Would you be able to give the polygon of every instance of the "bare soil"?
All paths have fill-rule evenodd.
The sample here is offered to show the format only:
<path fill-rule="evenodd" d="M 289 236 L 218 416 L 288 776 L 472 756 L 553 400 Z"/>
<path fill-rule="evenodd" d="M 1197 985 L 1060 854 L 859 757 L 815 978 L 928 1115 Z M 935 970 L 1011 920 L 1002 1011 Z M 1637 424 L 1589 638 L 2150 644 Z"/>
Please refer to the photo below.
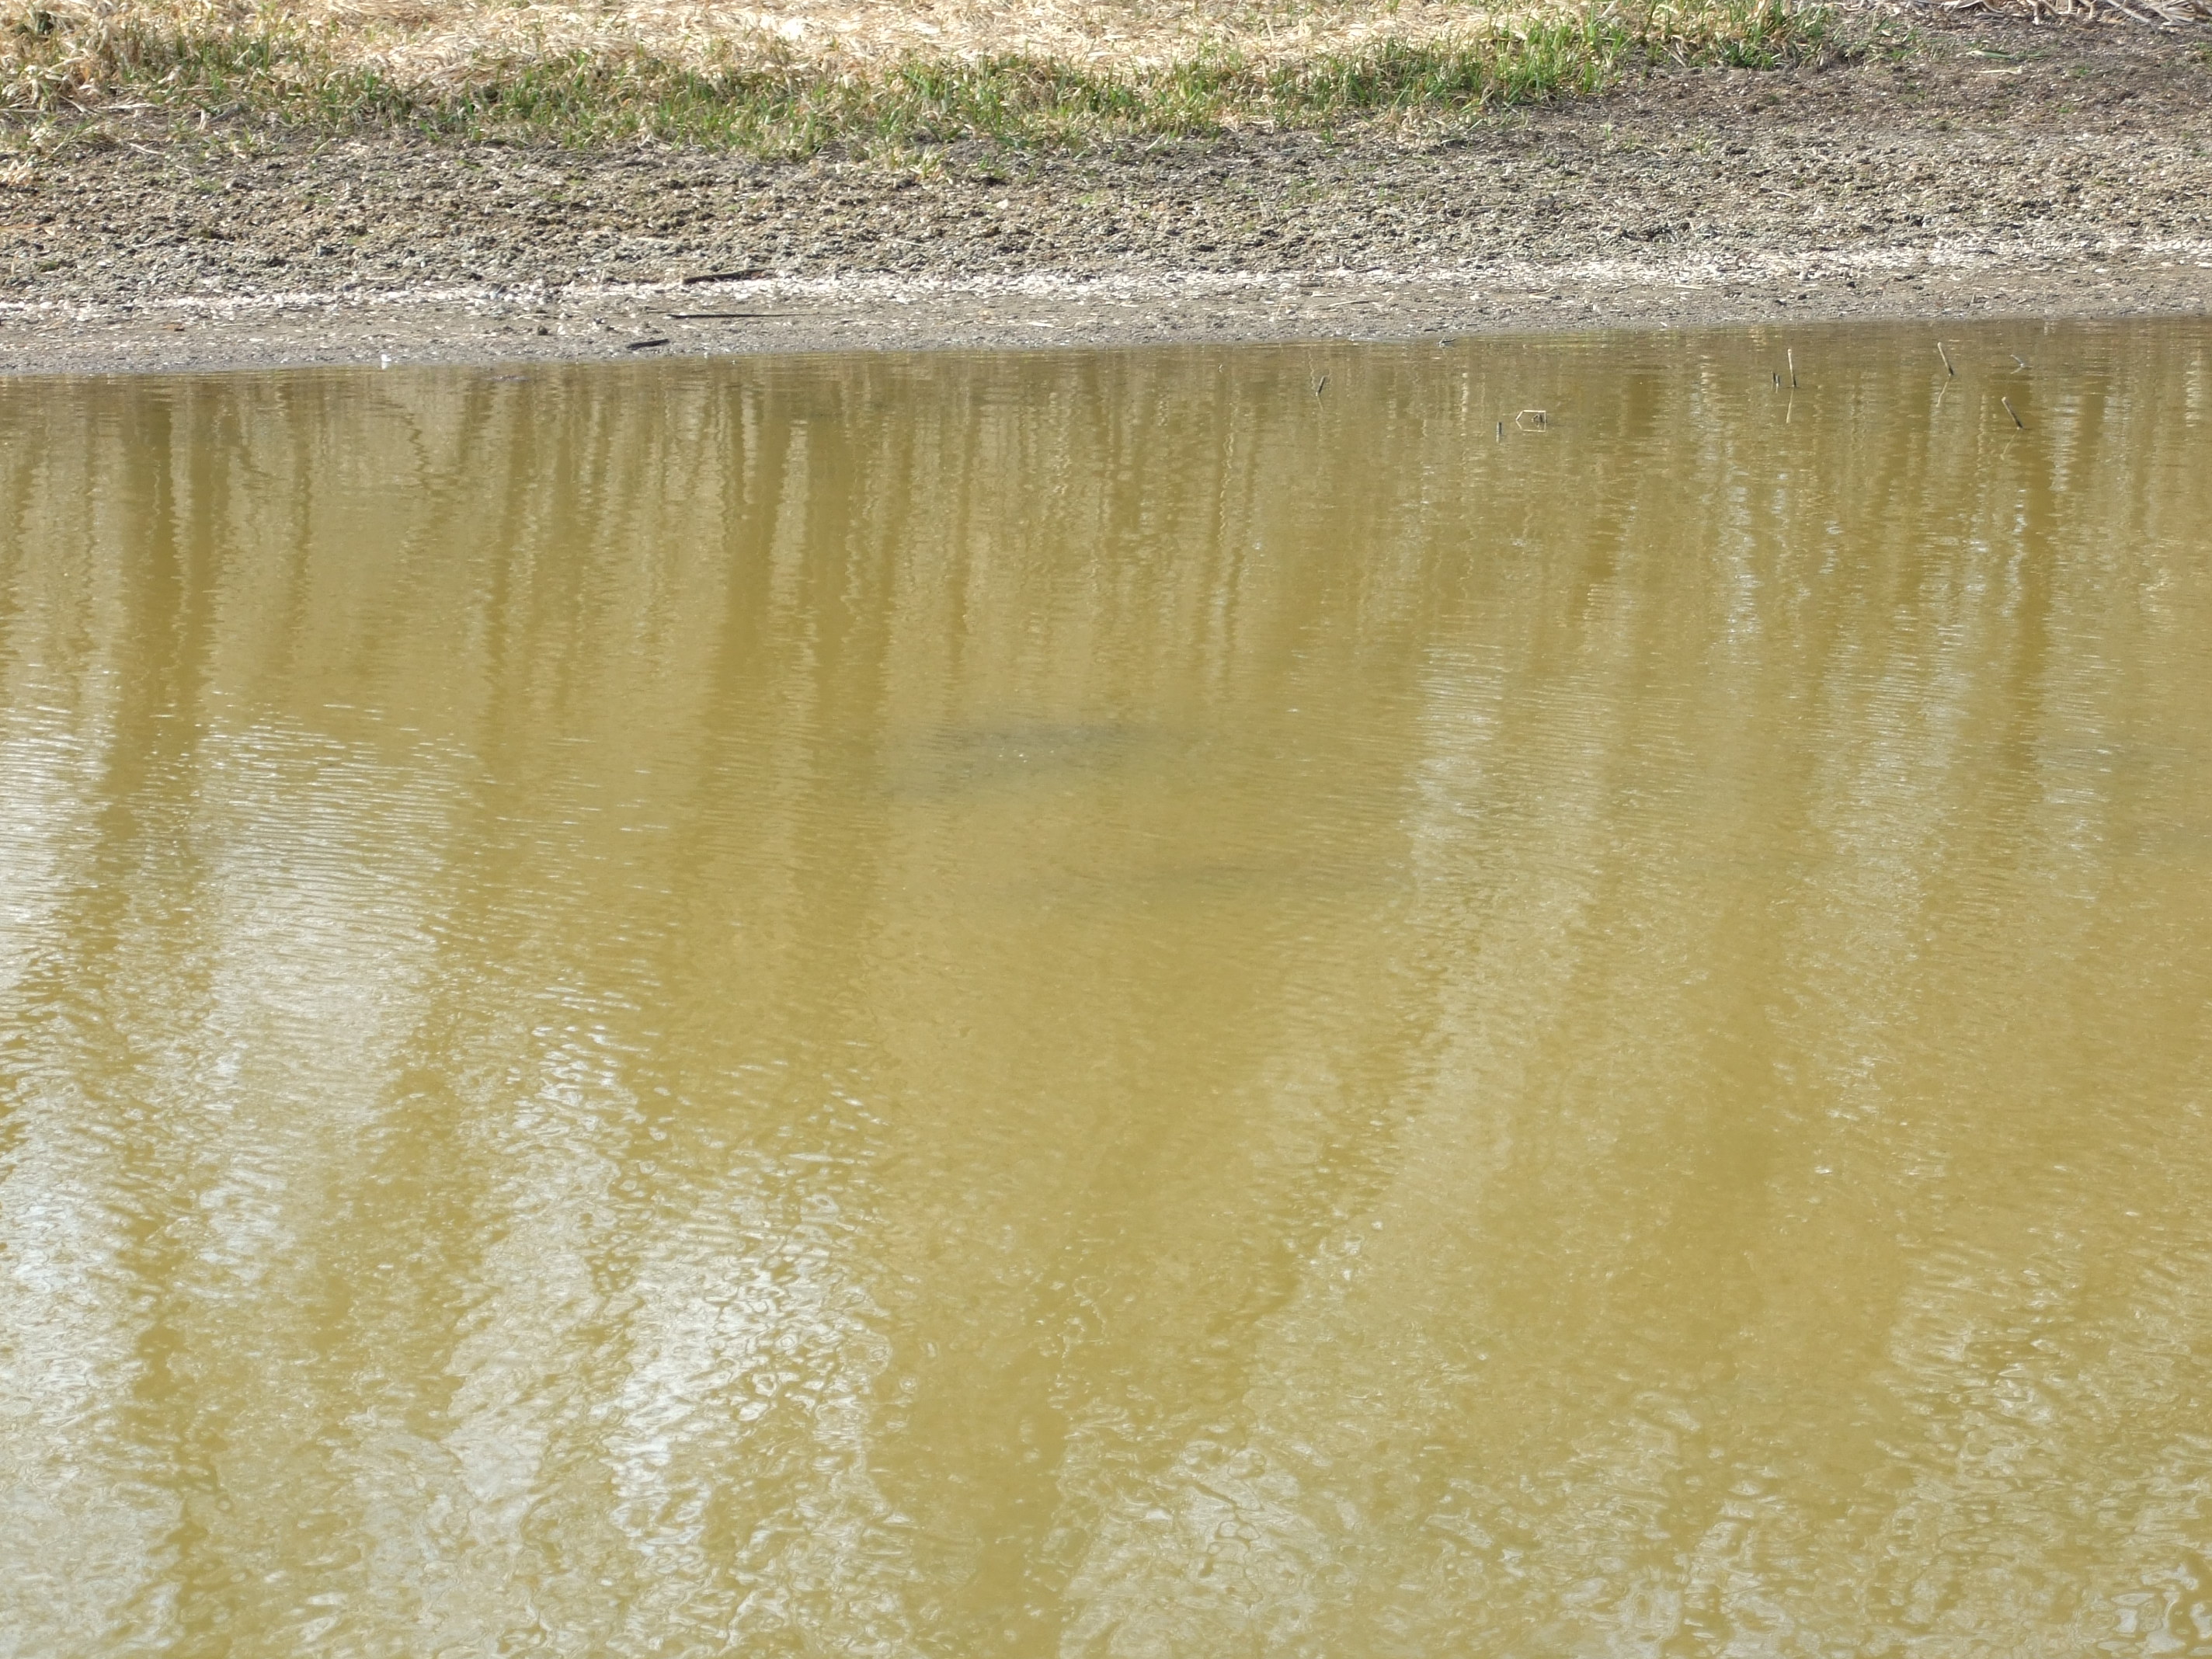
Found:
<path fill-rule="evenodd" d="M 642 148 L 606 153 L 438 142 L 390 133 L 319 135 L 115 114 L 0 189 L 0 372 L 46 373 L 332 363 L 519 361 L 708 352 L 1462 334 L 1487 331 L 1869 316 L 2172 314 L 2212 308 L 2212 29 L 1931 22 L 1907 56 L 1811 70 L 1666 73 L 1574 106 L 1489 114 L 1448 129 L 1256 133 L 1059 152 L 957 145 L 920 156 L 771 161 L 733 153 Z"/>

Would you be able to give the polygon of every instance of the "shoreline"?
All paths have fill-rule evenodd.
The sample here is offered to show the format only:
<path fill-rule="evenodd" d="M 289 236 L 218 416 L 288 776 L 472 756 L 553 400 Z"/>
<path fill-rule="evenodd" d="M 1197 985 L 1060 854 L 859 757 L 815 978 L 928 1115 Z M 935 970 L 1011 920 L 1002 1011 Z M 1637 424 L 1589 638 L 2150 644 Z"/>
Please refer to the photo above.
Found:
<path fill-rule="evenodd" d="M 1864 259 L 1832 252 L 1808 269 L 1713 268 L 1688 262 L 1419 272 L 1150 273 L 1126 278 L 765 279 L 714 284 L 404 291 L 369 295 L 276 295 L 120 305 L 0 302 L 0 377 L 270 370 L 349 367 L 498 367 L 850 351 L 988 350 L 1352 342 L 1839 322 L 2050 320 L 2212 316 L 2212 240 L 2148 249 L 2112 249 L 2058 264 L 2048 250 L 2000 250 L 1905 262 L 1881 249 Z M 2047 285 L 2062 276 L 2072 289 L 2057 306 Z"/>
<path fill-rule="evenodd" d="M 916 154 L 775 159 L 700 146 L 640 145 L 596 150 L 180 122 L 156 112 L 115 115 L 0 183 L 0 376 L 408 363 L 517 364 L 701 355 L 1375 339 L 1792 321 L 2204 315 L 2212 307 L 2212 31 L 1980 21 L 1930 27 L 1908 54 L 1790 69 L 1668 71 L 1589 100 L 1473 114 L 1452 123 L 1235 132 L 1055 149 L 965 140 Z"/>

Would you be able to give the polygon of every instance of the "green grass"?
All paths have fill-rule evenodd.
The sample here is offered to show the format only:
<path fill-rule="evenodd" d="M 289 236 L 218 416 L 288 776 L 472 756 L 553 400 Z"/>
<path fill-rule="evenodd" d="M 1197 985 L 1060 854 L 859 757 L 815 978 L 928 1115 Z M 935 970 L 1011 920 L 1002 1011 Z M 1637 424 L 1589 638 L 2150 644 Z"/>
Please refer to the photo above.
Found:
<path fill-rule="evenodd" d="M 1695 0 L 1687 8 L 1593 5 L 1533 21 L 1475 27 L 1448 43 L 1382 42 L 1358 51 L 1265 64 L 1223 52 L 1153 69 L 1103 70 L 1018 55 L 979 60 L 910 60 L 866 72 L 805 64 L 698 68 L 646 55 L 578 54 L 479 64 L 444 84 L 404 85 L 377 70 L 341 61 L 315 34 L 267 12 L 236 27 L 108 23 L 93 38 L 19 21 L 0 64 L 0 99 L 17 111 L 49 116 L 125 105 L 317 127 L 386 126 L 475 140 L 506 137 L 590 147 L 641 139 L 799 155 L 833 146 L 912 148 L 973 137 L 1022 144 L 1085 143 L 1113 137 L 1202 133 L 1237 127 L 1313 127 L 1374 116 L 1437 117 L 1591 96 L 1648 69 L 1668 65 L 1765 69 L 1831 56 L 1844 49 L 1825 8 L 1778 0 Z"/>

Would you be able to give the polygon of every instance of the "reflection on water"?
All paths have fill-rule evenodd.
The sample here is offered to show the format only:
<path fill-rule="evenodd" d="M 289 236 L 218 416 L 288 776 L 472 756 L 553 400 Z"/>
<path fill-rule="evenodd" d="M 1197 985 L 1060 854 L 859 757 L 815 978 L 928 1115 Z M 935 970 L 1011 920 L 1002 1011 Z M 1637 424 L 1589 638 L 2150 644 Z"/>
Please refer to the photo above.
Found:
<path fill-rule="evenodd" d="M 595 371 L 15 385 L 0 414 L 0 1651 L 11 1655 L 1756 1655 L 2212 1654 L 2212 334 L 2166 325 L 1964 336 L 1952 381 L 1919 332 L 1795 333 L 1798 391 L 1775 385 L 1781 342 L 1741 336 L 1376 349 L 800 362 Z"/>

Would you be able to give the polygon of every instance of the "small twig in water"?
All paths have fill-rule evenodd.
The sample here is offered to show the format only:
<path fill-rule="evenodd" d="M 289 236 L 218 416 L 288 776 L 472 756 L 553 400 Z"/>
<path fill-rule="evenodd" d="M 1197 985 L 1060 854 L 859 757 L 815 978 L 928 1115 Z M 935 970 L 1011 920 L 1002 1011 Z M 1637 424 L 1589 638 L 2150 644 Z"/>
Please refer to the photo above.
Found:
<path fill-rule="evenodd" d="M 1314 388 L 1315 394 L 1318 397 L 1324 392 L 1328 381 L 1329 377 L 1325 374 L 1315 382 Z"/>
<path fill-rule="evenodd" d="M 1527 430 L 1526 422 L 1538 428 L 1547 427 L 1548 423 L 1547 411 L 1540 409 L 1527 409 L 1518 412 L 1514 419 L 1516 426 Z"/>
<path fill-rule="evenodd" d="M 1936 344 L 1936 348 L 1945 366 L 1948 377 L 1955 377 L 1955 369 L 1953 366 L 1942 343 L 1939 340 Z"/>
<path fill-rule="evenodd" d="M 1798 381 L 1794 362 L 1794 349 L 1786 351 L 1786 357 L 1790 377 L 1790 385 L 1793 391 L 1797 388 Z"/>
<path fill-rule="evenodd" d="M 2024 430 L 2026 426 L 2018 413 L 2010 404 L 2008 398 L 2001 398 L 2001 401 L 2008 414 L 2012 417 L 2016 428 Z"/>

